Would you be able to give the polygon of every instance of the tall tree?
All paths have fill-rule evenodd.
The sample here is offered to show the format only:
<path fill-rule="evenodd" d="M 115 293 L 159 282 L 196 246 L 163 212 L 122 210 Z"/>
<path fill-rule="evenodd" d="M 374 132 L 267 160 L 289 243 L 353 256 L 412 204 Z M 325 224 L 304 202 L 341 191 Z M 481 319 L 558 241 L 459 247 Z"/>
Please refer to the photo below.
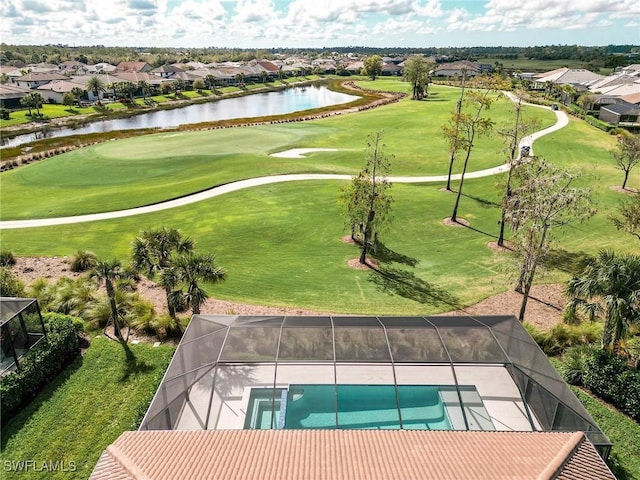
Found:
<path fill-rule="evenodd" d="M 453 223 L 457 221 L 457 215 L 467 167 L 476 138 L 489 132 L 493 126 L 493 121 L 488 118 L 481 117 L 483 111 L 488 109 L 493 101 L 489 94 L 494 91 L 494 82 L 484 79 L 478 85 L 479 89 L 468 92 L 466 102 L 470 112 L 454 113 L 448 124 L 443 127 L 443 132 L 453 150 L 463 150 L 465 158 L 451 219 Z"/>
<path fill-rule="evenodd" d="M 175 289 L 175 282 L 168 281 L 173 277 L 168 275 L 164 277 L 163 272 L 171 267 L 173 255 L 193 252 L 194 244 L 190 238 L 185 238 L 179 230 L 165 227 L 152 230 L 142 230 L 132 243 L 131 264 L 134 270 L 145 273 L 149 278 L 153 278 L 160 273 L 161 282 L 166 294 L 168 312 L 172 318 L 176 319 L 176 311 L 172 295 Z"/>
<path fill-rule="evenodd" d="M 90 277 L 97 279 L 99 283 L 104 282 L 111 309 L 111 322 L 114 328 L 114 333 L 120 342 L 124 342 L 121 331 L 121 327 L 118 315 L 118 310 L 116 300 L 116 292 L 114 284 L 116 280 L 123 278 L 125 274 L 122 269 L 120 262 L 114 259 L 109 261 L 102 260 L 98 260 L 95 265 L 91 270 Z"/>
<path fill-rule="evenodd" d="M 553 165 L 538 157 L 531 157 L 530 161 L 519 166 L 514 172 L 514 188 L 508 202 L 506 220 L 511 228 L 520 234 L 520 252 L 522 259 L 516 291 L 524 293 L 518 320 L 523 321 L 527 303 L 537 267 L 545 255 L 548 249 L 552 231 L 573 222 L 585 221 L 595 214 L 590 189 L 572 186 L 577 176 Z"/>
<path fill-rule="evenodd" d="M 405 80 L 412 84 L 412 100 L 420 100 L 428 96 L 428 87 L 430 80 L 430 71 L 433 67 L 433 64 L 427 61 L 425 57 L 421 55 L 413 55 L 407 60 L 404 69 L 404 76 Z"/>
<path fill-rule="evenodd" d="M 354 239 L 358 236 L 361 243 L 361 254 L 359 260 L 361 264 L 365 264 L 367 255 L 374 246 L 378 239 L 378 235 L 389 227 L 392 198 L 388 192 L 391 185 L 387 178 L 390 172 L 391 166 L 390 158 L 384 154 L 384 143 L 382 145 L 383 131 L 378 131 L 369 135 L 367 145 L 366 166 L 357 176 L 353 177 L 351 183 L 342 191 L 343 213 L 347 225 L 351 230 L 351 234 Z"/>
<path fill-rule="evenodd" d="M 456 109 L 452 121 L 453 123 L 447 128 L 450 128 L 450 134 L 446 136 L 449 143 L 450 151 L 451 151 L 446 190 L 448 191 L 452 191 L 451 186 L 451 178 L 454 164 L 456 158 L 456 154 L 460 148 L 460 115 L 462 111 L 462 107 L 464 100 L 465 89 L 467 74 L 467 68 L 462 68 L 462 74 L 460 96 L 456 104 Z"/>
<path fill-rule="evenodd" d="M 612 347 L 613 351 L 617 353 L 620 340 L 624 338 L 632 324 L 640 325 L 640 256 L 631 254 L 616 255 L 612 250 L 599 251 L 598 256 L 586 266 L 582 272 L 569 281 L 566 290 L 569 300 L 567 307 L 567 320 L 572 321 L 578 320 L 576 313 L 580 311 L 586 314 L 590 320 L 600 316 L 604 316 L 605 324 L 602 340 L 603 347 Z"/>
<path fill-rule="evenodd" d="M 365 75 L 369 76 L 373 80 L 380 76 L 382 72 L 382 64 L 383 66 L 382 58 L 378 55 L 371 55 L 364 60 L 363 64 L 363 68 Z"/>
<path fill-rule="evenodd" d="M 527 133 L 535 128 L 538 122 L 534 120 L 522 118 L 522 96 L 525 92 L 518 92 L 518 97 L 513 110 L 513 123 L 498 130 L 498 132 L 505 140 L 509 167 L 505 184 L 502 202 L 500 225 L 500 231 L 497 243 L 500 247 L 504 245 L 504 241 L 506 226 L 505 218 L 511 192 L 511 180 L 513 176 L 513 170 L 517 165 L 517 160 L 521 157 L 519 147 L 521 141 Z"/>
<path fill-rule="evenodd" d="M 611 219 L 617 229 L 634 235 L 640 241 L 640 194 L 636 194 L 627 200 L 623 200 L 620 205 L 618 210 L 619 216 L 612 216 Z"/>
<path fill-rule="evenodd" d="M 104 82 L 100 78 L 96 76 L 92 76 L 87 80 L 86 88 L 93 93 L 95 97 L 99 99 L 100 92 L 104 92 L 106 90 Z"/>
<path fill-rule="evenodd" d="M 170 270 L 179 282 L 185 285 L 186 289 L 185 297 L 192 310 L 192 314 L 199 314 L 201 306 L 208 297 L 207 293 L 201 286 L 201 282 L 216 283 L 220 283 L 226 279 L 226 273 L 222 267 L 216 265 L 215 255 L 211 254 L 199 254 L 190 252 L 176 257 Z"/>
<path fill-rule="evenodd" d="M 640 163 L 640 135 L 635 135 L 625 131 L 617 136 L 617 144 L 616 149 L 612 151 L 612 155 L 616 163 L 616 168 L 624 172 L 624 180 L 622 185 L 622 189 L 625 189 L 631 170 Z"/>

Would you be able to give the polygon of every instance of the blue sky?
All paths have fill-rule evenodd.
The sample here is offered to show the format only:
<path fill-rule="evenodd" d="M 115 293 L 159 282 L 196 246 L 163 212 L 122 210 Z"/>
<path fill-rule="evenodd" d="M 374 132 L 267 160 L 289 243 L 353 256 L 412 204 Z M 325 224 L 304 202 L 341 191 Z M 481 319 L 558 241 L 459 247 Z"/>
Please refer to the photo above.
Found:
<path fill-rule="evenodd" d="M 181 47 L 228 47 L 251 48 L 360 46 L 385 47 L 518 46 L 561 44 L 597 45 L 616 44 L 640 44 L 640 0 L 277 0 L 0 0 L 0 7 L 3 17 L 0 27 L 0 41 L 11 44 L 60 43 L 74 45 Z"/>

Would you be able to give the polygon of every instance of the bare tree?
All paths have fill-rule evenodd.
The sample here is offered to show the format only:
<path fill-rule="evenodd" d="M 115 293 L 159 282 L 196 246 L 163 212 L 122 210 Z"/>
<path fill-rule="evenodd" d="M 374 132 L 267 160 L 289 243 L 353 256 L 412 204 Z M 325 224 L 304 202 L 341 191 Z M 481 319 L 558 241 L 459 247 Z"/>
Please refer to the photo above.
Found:
<path fill-rule="evenodd" d="M 451 191 L 451 179 L 453 167 L 456 157 L 456 152 L 460 149 L 459 142 L 459 135 L 460 125 L 458 121 L 462 110 L 464 98 L 467 70 L 463 67 L 462 74 L 460 96 L 456 104 L 456 108 L 454 116 L 452 118 L 453 124 L 449 127 L 451 128 L 450 135 L 445 135 L 448 139 L 451 152 L 450 159 L 446 190 Z"/>
<path fill-rule="evenodd" d="M 520 142 L 528 132 L 534 130 L 538 123 L 536 120 L 523 119 L 521 114 L 522 106 L 522 95 L 518 95 L 518 99 L 514 108 L 514 118 L 513 123 L 498 130 L 498 132 L 505 140 L 505 148 L 508 155 L 508 161 L 509 166 L 502 202 L 502 207 L 500 223 L 500 231 L 497 243 L 499 246 L 503 246 L 506 227 L 505 219 L 507 207 L 511 193 L 511 181 L 513 174 L 513 170 L 517 165 L 517 161 L 521 156 L 519 148 Z"/>
<path fill-rule="evenodd" d="M 378 240 L 378 236 L 389 224 L 392 199 L 388 192 L 391 184 L 386 177 L 390 172 L 390 161 L 391 157 L 387 157 L 384 152 L 385 145 L 382 143 L 383 131 L 377 131 L 369 136 L 367 145 L 368 149 L 365 168 L 360 172 L 342 192 L 343 212 L 347 226 L 351 229 L 352 239 L 361 241 L 360 263 L 365 264 L 367 255 L 374 247 Z"/>
<path fill-rule="evenodd" d="M 448 123 L 443 128 L 443 133 L 448 140 L 453 152 L 461 150 L 465 153 L 465 157 L 457 194 L 451 218 L 453 222 L 457 222 L 457 214 L 469 159 L 477 137 L 488 133 L 493 128 L 493 121 L 481 116 L 482 112 L 490 107 L 494 100 L 489 95 L 496 90 L 496 83 L 491 79 L 484 79 L 477 84 L 479 89 L 468 92 L 466 102 L 471 112 L 455 112 Z"/>
<path fill-rule="evenodd" d="M 518 320 L 523 321 L 530 290 L 536 273 L 536 269 L 548 250 L 552 231 L 573 222 L 585 221 L 595 214 L 590 190 L 573 186 L 576 175 L 566 170 L 561 169 L 547 162 L 542 158 L 532 157 L 529 162 L 523 164 L 514 171 L 514 187 L 508 202 L 506 220 L 512 229 L 519 233 L 520 245 L 519 249 L 522 259 L 516 291 L 524 293 Z"/>

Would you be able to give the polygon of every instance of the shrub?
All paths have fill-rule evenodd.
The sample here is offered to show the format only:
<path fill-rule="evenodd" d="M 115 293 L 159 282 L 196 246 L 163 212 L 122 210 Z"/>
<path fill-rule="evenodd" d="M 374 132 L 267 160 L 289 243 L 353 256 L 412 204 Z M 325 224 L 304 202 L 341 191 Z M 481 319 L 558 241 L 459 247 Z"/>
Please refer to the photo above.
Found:
<path fill-rule="evenodd" d="M 20 369 L 15 372 L 0 377 L 0 394 L 2 402 L 1 420 L 3 424 L 17 413 L 22 407 L 28 403 L 58 374 L 77 357 L 79 351 L 76 327 L 73 320 L 66 316 L 50 313 L 47 317 L 47 337 L 26 353 L 20 363 Z"/>
<path fill-rule="evenodd" d="M 25 293 L 24 284 L 20 280 L 16 274 L 6 267 L 0 267 L 0 295 L 11 297 L 24 297 Z"/>
<path fill-rule="evenodd" d="M 13 253 L 10 251 L 6 250 L 2 250 L 1 252 L 0 250 L 0 267 L 8 267 L 12 266 L 16 264 L 16 260 Z"/>
<path fill-rule="evenodd" d="M 640 372 L 629 367 L 623 359 L 605 350 L 595 350 L 592 355 L 588 358 L 584 378 L 584 386 L 602 399 L 611 403 L 635 420 L 640 422 Z"/>
<path fill-rule="evenodd" d="M 74 254 L 70 260 L 70 269 L 74 272 L 83 272 L 88 270 L 92 268 L 96 265 L 97 261 L 97 256 L 93 252 L 86 250 L 79 250 Z"/>
<path fill-rule="evenodd" d="M 568 325 L 564 323 L 558 323 L 550 331 L 540 331 L 531 325 L 525 324 L 525 327 L 536 342 L 545 353 L 550 356 L 554 356 L 561 355 L 567 348 L 575 346 L 593 343 L 597 342 L 601 338 L 603 325 L 596 322 L 585 322 L 577 325 Z"/>
<path fill-rule="evenodd" d="M 586 374 L 588 361 L 594 353 L 595 346 L 586 344 L 588 345 L 581 345 L 568 348 L 563 355 L 562 362 L 559 366 L 559 370 L 565 381 L 571 384 L 580 386 L 584 385 L 584 378 Z"/>

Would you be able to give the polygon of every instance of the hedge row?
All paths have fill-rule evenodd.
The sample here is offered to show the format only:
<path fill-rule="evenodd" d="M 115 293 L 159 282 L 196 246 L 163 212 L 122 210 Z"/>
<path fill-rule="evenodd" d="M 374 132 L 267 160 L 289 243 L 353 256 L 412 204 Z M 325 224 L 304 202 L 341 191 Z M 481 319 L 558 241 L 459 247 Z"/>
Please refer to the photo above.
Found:
<path fill-rule="evenodd" d="M 65 315 L 52 313 L 42 314 L 46 325 L 47 337 L 26 353 L 21 360 L 19 370 L 0 377 L 0 395 L 2 399 L 1 422 L 4 424 L 17 413 L 24 406 L 37 396 L 39 392 L 80 354 L 77 335 L 77 329 L 72 317 Z"/>
<path fill-rule="evenodd" d="M 628 366 L 625 360 L 604 350 L 595 350 L 587 360 L 584 378 L 584 386 L 602 399 L 609 402 L 635 420 L 640 422 L 640 372 Z"/>
<path fill-rule="evenodd" d="M 559 368 L 566 381 L 572 384 L 585 387 L 598 397 L 610 403 L 635 420 L 640 422 L 640 373 L 637 369 L 630 367 L 624 359 L 607 351 L 587 345 L 570 348 L 563 356 L 563 362 Z"/>

